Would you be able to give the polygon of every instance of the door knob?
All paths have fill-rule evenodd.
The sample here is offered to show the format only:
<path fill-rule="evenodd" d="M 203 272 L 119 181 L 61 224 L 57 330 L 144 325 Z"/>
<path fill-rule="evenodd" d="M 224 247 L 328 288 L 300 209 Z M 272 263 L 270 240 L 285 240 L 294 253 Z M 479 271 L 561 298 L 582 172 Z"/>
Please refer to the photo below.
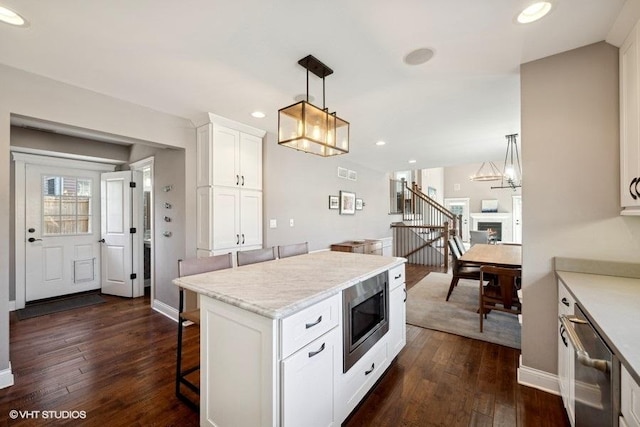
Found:
<path fill-rule="evenodd" d="M 105 243 L 105 239 L 104 238 L 99 240 L 98 239 L 98 243 Z"/>
<path fill-rule="evenodd" d="M 30 233 L 34 233 L 35 231 L 35 229 L 33 228 L 29 228 L 27 231 Z"/>
<path fill-rule="evenodd" d="M 36 241 L 42 241 L 42 239 L 38 239 L 31 237 L 28 239 L 29 240 L 27 241 L 32 243 Z"/>

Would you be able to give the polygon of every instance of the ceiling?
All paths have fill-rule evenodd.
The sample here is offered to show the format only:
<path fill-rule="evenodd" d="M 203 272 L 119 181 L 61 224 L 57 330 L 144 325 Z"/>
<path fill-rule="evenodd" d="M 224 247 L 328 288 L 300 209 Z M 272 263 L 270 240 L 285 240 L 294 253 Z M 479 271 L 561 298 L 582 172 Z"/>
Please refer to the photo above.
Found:
<path fill-rule="evenodd" d="M 311 53 L 335 71 L 326 80 L 326 106 L 351 123 L 351 149 L 348 160 L 382 171 L 416 169 L 501 159 L 504 155 L 507 134 L 520 133 L 519 64 L 606 39 L 626 0 L 555 0 L 554 10 L 542 20 L 528 25 L 515 24 L 515 15 L 533 0 L 346 0 L 185 0 L 178 2 L 151 0 L 126 1 L 24 0 L 0 0 L 1 4 L 14 9 L 31 23 L 27 29 L 0 24 L 0 63 L 186 118 L 208 111 L 276 133 L 278 109 L 294 103 L 294 97 L 306 91 L 306 72 L 296 61 Z M 412 50 L 427 47 L 436 53 L 425 65 L 409 66 L 402 59 Z M 322 106 L 322 81 L 310 75 L 310 92 Z M 250 116 L 256 109 L 267 114 L 262 120 Z M 387 143 L 382 147 L 374 145 L 379 139 Z"/>

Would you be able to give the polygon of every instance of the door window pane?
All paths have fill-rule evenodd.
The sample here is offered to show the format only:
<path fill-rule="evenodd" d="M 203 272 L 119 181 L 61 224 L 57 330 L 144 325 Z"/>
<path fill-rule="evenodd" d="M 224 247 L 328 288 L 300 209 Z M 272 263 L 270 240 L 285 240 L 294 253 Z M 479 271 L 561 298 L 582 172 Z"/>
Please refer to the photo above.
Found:
<path fill-rule="evenodd" d="M 42 197 L 43 235 L 66 235 L 91 233 L 92 196 L 91 192 L 92 180 L 88 178 L 82 178 L 58 176 L 43 176 L 42 187 Z"/>

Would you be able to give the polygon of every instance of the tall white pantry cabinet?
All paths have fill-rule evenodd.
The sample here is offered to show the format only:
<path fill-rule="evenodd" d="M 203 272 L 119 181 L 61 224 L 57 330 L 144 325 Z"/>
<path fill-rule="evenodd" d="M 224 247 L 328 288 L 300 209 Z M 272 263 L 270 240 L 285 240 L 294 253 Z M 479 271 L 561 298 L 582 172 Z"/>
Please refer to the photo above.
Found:
<path fill-rule="evenodd" d="M 197 256 L 206 256 L 251 249 L 261 248 L 263 243 L 262 234 L 262 148 L 264 131 L 209 113 L 193 122 L 197 125 L 196 195 L 197 209 L 196 219 L 197 241 Z"/>

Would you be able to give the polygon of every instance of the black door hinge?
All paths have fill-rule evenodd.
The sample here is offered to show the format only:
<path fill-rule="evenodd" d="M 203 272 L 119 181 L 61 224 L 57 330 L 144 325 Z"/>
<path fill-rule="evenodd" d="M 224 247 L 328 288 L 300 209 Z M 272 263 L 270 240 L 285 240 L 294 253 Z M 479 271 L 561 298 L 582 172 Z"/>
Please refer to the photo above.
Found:
<path fill-rule="evenodd" d="M 137 274 L 133 273 L 131 274 L 130 275 L 130 279 L 132 279 L 132 280 L 137 278 Z"/>
<path fill-rule="evenodd" d="M 132 228 L 130 228 L 130 234 L 135 234 L 136 232 L 136 228 L 134 227 Z"/>
<path fill-rule="evenodd" d="M 136 188 L 136 183 L 134 182 L 130 182 L 129 184 L 130 188 Z"/>

